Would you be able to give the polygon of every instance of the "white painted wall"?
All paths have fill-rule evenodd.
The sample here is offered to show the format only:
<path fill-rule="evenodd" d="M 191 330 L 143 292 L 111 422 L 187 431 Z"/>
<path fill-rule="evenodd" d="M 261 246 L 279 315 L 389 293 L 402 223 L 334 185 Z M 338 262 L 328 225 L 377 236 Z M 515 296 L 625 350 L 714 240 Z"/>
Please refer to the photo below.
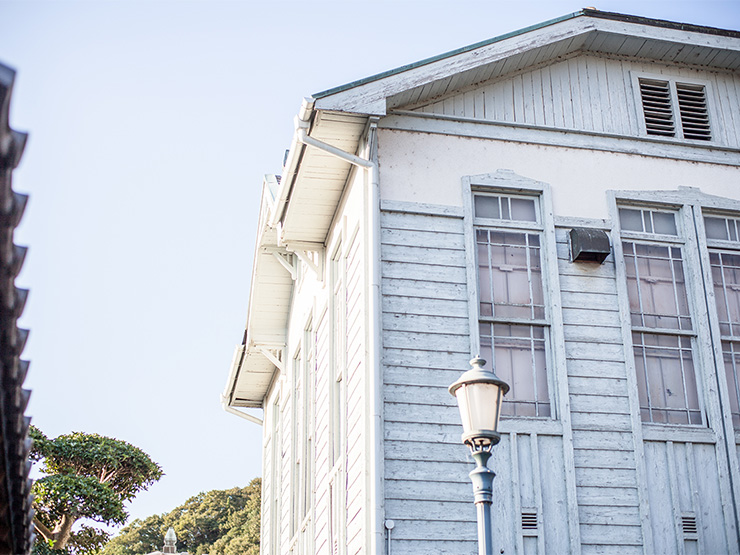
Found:
<path fill-rule="evenodd" d="M 606 190 L 674 190 L 680 186 L 699 187 L 706 193 L 740 200 L 740 170 L 733 166 L 583 149 L 557 147 L 516 142 L 380 129 L 379 136 L 380 186 L 382 199 L 463 207 L 461 176 L 489 173 L 499 169 L 509 169 L 523 176 L 552 185 L 554 216 L 608 218 Z"/>

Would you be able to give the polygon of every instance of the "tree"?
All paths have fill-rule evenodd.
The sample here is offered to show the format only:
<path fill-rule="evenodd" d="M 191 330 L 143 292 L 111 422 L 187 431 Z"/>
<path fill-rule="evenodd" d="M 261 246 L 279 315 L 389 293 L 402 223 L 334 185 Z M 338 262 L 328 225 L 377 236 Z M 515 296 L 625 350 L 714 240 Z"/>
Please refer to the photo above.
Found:
<path fill-rule="evenodd" d="M 146 489 L 163 475 L 161 468 L 142 450 L 124 441 L 98 435 L 77 432 L 50 439 L 32 425 L 30 435 L 34 442 L 30 459 L 41 464 L 40 470 L 44 475 L 33 484 L 35 517 L 34 524 L 37 534 L 35 553 L 57 553 L 94 554 L 109 540 L 109 534 L 86 523 L 92 521 L 109 525 L 125 523 L 128 516 L 124 509 L 124 503 L 132 499 L 139 492 Z"/>
<path fill-rule="evenodd" d="M 166 514 L 135 521 L 125 528 L 103 548 L 100 555 L 142 555 L 161 549 L 165 532 L 170 526 L 174 529 L 178 538 L 178 550 L 186 551 L 192 555 L 259 555 L 261 480 L 256 477 L 247 487 L 224 490 L 214 490 L 196 495 Z"/>

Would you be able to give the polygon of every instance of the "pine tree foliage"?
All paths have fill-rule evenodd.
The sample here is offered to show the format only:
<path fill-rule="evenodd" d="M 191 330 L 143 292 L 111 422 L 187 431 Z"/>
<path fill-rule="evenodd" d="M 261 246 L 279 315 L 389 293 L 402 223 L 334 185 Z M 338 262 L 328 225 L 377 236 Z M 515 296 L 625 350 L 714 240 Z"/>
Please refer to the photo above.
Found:
<path fill-rule="evenodd" d="M 247 487 L 224 490 L 214 490 L 198 494 L 166 514 L 151 516 L 142 520 L 136 520 L 126 527 L 102 549 L 99 555 L 143 555 L 162 549 L 164 534 L 169 527 L 173 528 L 178 538 L 177 547 L 180 552 L 186 552 L 192 555 L 259 555 L 261 486 L 261 478 L 255 478 Z"/>
<path fill-rule="evenodd" d="M 39 464 L 42 477 L 36 480 L 33 486 L 34 525 L 37 536 L 33 551 L 39 555 L 53 554 L 94 555 L 109 538 L 108 532 L 89 525 L 96 522 L 108 525 L 123 524 L 128 517 L 123 505 L 139 492 L 146 489 L 163 475 L 161 468 L 142 450 L 124 441 L 94 434 L 76 432 L 50 439 L 32 425 L 29 434 L 34 442 L 31 454 L 32 461 Z"/>

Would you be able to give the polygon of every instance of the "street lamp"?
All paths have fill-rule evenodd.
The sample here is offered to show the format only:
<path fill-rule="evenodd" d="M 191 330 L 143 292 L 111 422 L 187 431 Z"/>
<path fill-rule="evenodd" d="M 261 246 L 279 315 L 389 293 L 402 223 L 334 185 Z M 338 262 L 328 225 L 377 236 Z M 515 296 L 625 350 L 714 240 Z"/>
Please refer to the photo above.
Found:
<path fill-rule="evenodd" d="M 483 368 L 486 361 L 479 357 L 470 360 L 472 368 L 464 373 L 456 382 L 449 386 L 449 392 L 457 398 L 463 426 L 462 440 L 469 448 L 477 466 L 469 475 L 473 484 L 474 498 L 477 509 L 479 555 L 493 555 L 491 514 L 492 494 L 492 485 L 495 473 L 487 467 L 492 447 L 499 442 L 500 436 L 497 430 L 499 421 L 502 399 L 509 389 L 509 385 L 498 377 L 494 373 Z"/>

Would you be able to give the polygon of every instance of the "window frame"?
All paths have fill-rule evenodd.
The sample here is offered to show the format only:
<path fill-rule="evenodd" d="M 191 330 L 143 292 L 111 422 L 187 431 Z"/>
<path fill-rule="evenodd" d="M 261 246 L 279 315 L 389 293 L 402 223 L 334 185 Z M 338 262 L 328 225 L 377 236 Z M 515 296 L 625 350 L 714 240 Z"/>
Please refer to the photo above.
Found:
<path fill-rule="evenodd" d="M 733 421 L 731 396 L 729 384 L 727 383 L 724 364 L 724 352 L 723 345 L 727 341 L 733 344 L 740 344 L 740 334 L 728 336 L 722 334 L 718 311 L 716 309 L 717 303 L 712 273 L 711 252 L 732 253 L 740 256 L 740 236 L 736 241 L 730 240 L 710 239 L 707 235 L 705 225 L 705 217 L 731 218 L 740 221 L 740 202 L 735 201 L 736 206 L 734 210 L 730 209 L 725 206 L 720 207 L 716 205 L 716 199 L 713 198 L 715 206 L 704 203 L 701 207 L 698 219 L 700 220 L 698 227 L 700 248 L 702 247 L 702 255 L 705 259 L 708 289 L 707 302 L 711 308 L 710 327 L 712 335 L 718 339 L 715 346 L 715 352 L 717 373 L 722 375 L 724 379 L 718 379 L 720 395 L 724 396 L 723 405 L 726 400 L 729 410 L 722 414 L 729 419 L 729 429 L 734 430 L 735 443 L 740 445 L 740 426 L 735 426 Z M 738 401 L 740 405 L 740 397 Z"/>
<path fill-rule="evenodd" d="M 691 282 L 689 265 L 691 265 L 687 233 L 687 228 L 683 206 L 656 205 L 618 201 L 616 208 L 619 236 L 620 262 L 624 270 L 624 279 L 627 284 L 627 262 L 623 244 L 628 241 L 634 245 L 649 245 L 671 249 L 680 247 L 681 255 L 681 264 L 691 327 L 687 331 L 679 323 L 676 328 L 641 325 L 637 325 L 632 322 L 632 310 L 629 306 L 627 323 L 631 329 L 630 340 L 634 375 L 637 383 L 637 364 L 635 360 L 635 350 L 634 334 L 675 337 L 689 337 L 691 342 L 691 351 L 694 381 L 698 400 L 701 424 L 684 423 L 676 424 L 642 420 L 642 410 L 647 409 L 652 416 L 652 411 L 672 410 L 650 404 L 650 391 L 646 392 L 648 399 L 648 407 L 640 406 L 638 387 L 638 402 L 640 421 L 644 424 L 663 426 L 664 425 L 708 427 L 708 418 L 704 397 L 703 384 L 699 377 L 700 367 L 699 323 L 696 317 L 696 306 L 695 287 Z M 620 209 L 628 209 L 673 214 L 676 226 L 676 236 L 646 231 L 622 230 Z M 646 386 L 650 376 L 645 368 Z M 690 412 L 688 404 L 683 410 Z M 627 301 L 631 302 L 628 290 Z M 638 257 L 636 248 L 633 256 Z M 683 318 L 677 314 L 679 321 Z M 648 349 L 643 343 L 642 348 Z M 685 375 L 682 380 L 685 384 Z"/>
<path fill-rule="evenodd" d="M 487 228 L 514 231 L 532 231 L 540 234 L 540 267 L 545 305 L 545 317 L 548 340 L 545 349 L 550 416 L 507 416 L 502 418 L 501 430 L 505 432 L 509 429 L 519 431 L 529 430 L 562 434 L 562 420 L 567 420 L 569 425 L 570 416 L 567 410 L 567 377 L 565 373 L 565 355 L 560 294 L 551 192 L 549 184 L 520 176 L 509 170 L 499 170 L 493 173 L 463 177 L 463 206 L 468 293 L 468 305 L 470 328 L 470 356 L 480 353 L 479 307 L 480 303 L 477 256 L 476 223 L 484 223 Z M 526 197 L 536 199 L 537 222 L 523 222 L 507 220 L 491 220 L 474 217 L 474 197 L 476 193 L 491 194 L 512 197 Z M 488 361 L 489 368 L 493 361 Z"/>
<path fill-rule="evenodd" d="M 694 145 L 723 145 L 721 133 L 717 122 L 721 121 L 716 115 L 714 109 L 714 94 L 710 81 L 677 75 L 632 71 L 631 75 L 633 95 L 635 106 L 635 116 L 640 132 L 640 136 L 651 140 L 668 141 Z M 674 128 L 675 132 L 673 137 L 648 134 L 646 124 L 640 85 L 640 80 L 650 80 L 667 82 L 670 94 L 671 109 L 674 117 Z M 676 85 L 677 83 L 704 87 L 710 136 L 708 140 L 687 138 L 684 135 L 683 123 L 680 114 Z"/>
<path fill-rule="evenodd" d="M 722 410 L 722 406 L 730 407 L 726 379 L 719 379 L 718 368 L 723 372 L 721 346 L 714 338 L 720 337 L 703 217 L 704 213 L 740 213 L 740 202 L 703 194 L 698 188 L 680 187 L 676 190 L 646 191 L 608 191 L 607 195 L 612 223 L 612 242 L 614 250 L 618 294 L 621 314 L 626 371 L 630 396 L 634 433 L 646 439 L 688 441 L 704 443 L 717 443 L 717 435 L 723 429 L 732 430 L 732 419 L 730 413 Z M 622 239 L 635 239 L 633 232 L 621 232 L 618 209 L 632 206 L 660 210 L 676 210 L 677 224 L 684 232 L 684 270 L 691 316 L 696 333 L 694 365 L 697 387 L 706 425 L 676 424 L 641 422 L 632 339 L 630 314 Z"/>

